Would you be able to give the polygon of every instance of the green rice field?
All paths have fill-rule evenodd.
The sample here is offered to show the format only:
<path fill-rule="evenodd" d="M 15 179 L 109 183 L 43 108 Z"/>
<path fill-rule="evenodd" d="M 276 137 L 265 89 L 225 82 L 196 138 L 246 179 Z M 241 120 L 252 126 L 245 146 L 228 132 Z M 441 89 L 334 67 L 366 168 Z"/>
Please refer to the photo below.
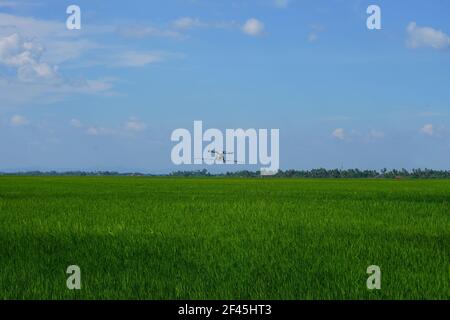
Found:
<path fill-rule="evenodd" d="M 450 299 L 450 180 L 350 180 L 266 179 L 102 177 L 15 177 L 0 177 L 0 299 L 302 299 Z M 81 269 L 82 290 L 69 290 L 66 286 L 68 265 L 78 265 Z M 370 264 L 381 267 L 381 290 L 367 290 L 367 268 Z"/>

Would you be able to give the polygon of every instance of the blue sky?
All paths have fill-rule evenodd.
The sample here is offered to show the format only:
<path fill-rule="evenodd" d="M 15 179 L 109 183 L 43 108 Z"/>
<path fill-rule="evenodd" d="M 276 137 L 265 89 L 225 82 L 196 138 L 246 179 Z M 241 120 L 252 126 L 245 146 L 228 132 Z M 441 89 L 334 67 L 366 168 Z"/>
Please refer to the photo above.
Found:
<path fill-rule="evenodd" d="M 172 165 L 169 155 L 174 143 L 170 141 L 171 132 L 178 128 L 192 129 L 194 120 L 202 120 L 206 128 L 280 128 L 280 161 L 282 169 L 337 168 L 427 168 L 449 169 L 450 148 L 450 3 L 446 0 L 415 1 L 315 0 L 288 0 L 218 1 L 208 0 L 122 1 L 0 0 L 0 170 L 134 170 L 159 173 L 179 169 L 199 169 L 204 167 L 178 168 Z M 82 30 L 67 30 L 65 24 L 67 18 L 66 9 L 69 4 L 79 5 L 82 11 Z M 368 30 L 366 8 L 371 4 L 379 5 L 382 11 L 382 30 Z M 249 167 L 233 166 L 224 170 L 235 170 Z"/>

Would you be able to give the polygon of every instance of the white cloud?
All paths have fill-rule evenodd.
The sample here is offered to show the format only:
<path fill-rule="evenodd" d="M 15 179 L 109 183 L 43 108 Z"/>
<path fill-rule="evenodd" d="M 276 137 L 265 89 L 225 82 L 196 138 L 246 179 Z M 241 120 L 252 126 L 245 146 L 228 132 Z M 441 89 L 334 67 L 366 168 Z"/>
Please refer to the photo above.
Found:
<path fill-rule="evenodd" d="M 346 136 L 346 133 L 344 129 L 342 128 L 338 128 L 334 130 L 331 135 L 335 138 L 341 140 L 345 140 Z"/>
<path fill-rule="evenodd" d="M 27 38 L 35 38 L 44 39 L 47 41 L 66 39 L 77 39 L 94 35 L 99 35 L 107 33 L 113 33 L 117 31 L 117 27 L 112 25 L 99 25 L 89 24 L 83 25 L 82 29 L 75 32 L 67 29 L 64 20 L 58 21 L 39 19 L 8 14 L 4 13 L 0 13 L 0 36 L 5 36 L 13 33 L 17 33 Z"/>
<path fill-rule="evenodd" d="M 45 47 L 44 56 L 45 60 L 52 64 L 56 65 L 64 63 L 69 63 L 73 61 L 82 57 L 86 52 L 102 49 L 108 50 L 110 49 L 100 44 L 90 40 L 86 39 L 64 39 L 58 40 L 54 39 L 50 41 L 45 40 Z"/>
<path fill-rule="evenodd" d="M 123 127 L 115 128 L 110 128 L 98 126 L 88 126 L 84 132 L 88 135 L 93 136 L 107 136 L 130 137 L 134 137 L 133 132 L 141 132 L 147 130 L 147 124 L 146 124 L 135 117 L 131 117 L 125 123 Z M 78 127 L 82 128 L 83 126 Z"/>
<path fill-rule="evenodd" d="M 353 119 L 349 116 L 343 115 L 333 115 L 335 116 L 330 116 L 322 118 L 323 121 L 333 121 L 331 122 L 338 121 L 347 121 Z"/>
<path fill-rule="evenodd" d="M 385 135 L 384 132 L 379 131 L 375 130 L 371 130 L 369 133 L 369 139 L 380 139 L 384 138 Z"/>
<path fill-rule="evenodd" d="M 29 120 L 23 116 L 19 115 L 15 115 L 11 117 L 10 121 L 10 125 L 15 127 L 28 125 L 29 124 Z"/>
<path fill-rule="evenodd" d="M 36 103 L 48 103 L 60 101 L 68 95 L 77 94 L 100 94 L 110 93 L 113 81 L 106 79 L 84 79 L 74 81 L 59 74 L 59 63 L 78 58 L 84 53 L 92 49 L 101 47 L 98 44 L 87 39 L 77 39 L 76 33 L 68 31 L 63 23 L 16 16 L 8 14 L 0 13 L 0 68 L 5 69 L 4 76 L 0 78 L 0 95 L 4 104 L 15 105 L 28 103 L 32 101 Z M 107 32 L 106 28 L 100 28 L 91 27 L 92 32 Z"/>
<path fill-rule="evenodd" d="M 176 31 L 172 30 L 166 30 L 151 26 L 129 26 L 125 27 L 121 27 L 116 30 L 121 35 L 125 37 L 136 38 L 154 37 L 167 38 L 178 38 L 182 37 L 182 34 Z"/>
<path fill-rule="evenodd" d="M 79 32 L 71 32 L 66 29 L 64 22 L 45 20 L 0 13 L 0 68 L 6 70 L 0 79 L 0 94 L 3 104 L 16 105 L 32 102 L 37 103 L 49 103 L 63 100 L 67 96 L 77 94 L 112 94 L 114 80 L 106 79 L 81 79 L 73 80 L 67 77 L 59 71 L 71 68 L 88 68 L 94 66 L 119 67 L 137 67 L 163 61 L 165 58 L 180 55 L 161 52 L 140 52 L 128 47 L 112 46 L 103 45 L 89 37 L 107 33 L 113 34 L 118 32 L 117 27 L 113 26 L 90 25 L 85 27 Z M 179 32 L 148 27 L 141 29 L 136 28 L 123 31 L 131 33 L 138 30 L 142 36 L 150 35 L 157 36 L 177 37 Z M 59 66 L 64 63 L 64 69 Z"/>
<path fill-rule="evenodd" d="M 239 27 L 239 25 L 234 21 L 204 21 L 195 17 L 190 17 L 181 17 L 173 21 L 171 21 L 168 28 L 160 28 L 152 26 L 126 26 L 117 28 L 117 33 L 125 37 L 139 38 L 150 37 L 158 37 L 182 39 L 187 37 L 186 32 L 193 29 L 201 28 L 229 29 Z"/>
<path fill-rule="evenodd" d="M 55 83 L 23 82 L 2 78 L 0 78 L 0 95 L 2 104 L 17 105 L 27 104 L 31 101 L 36 104 L 40 104 L 55 103 L 63 100 L 69 95 L 77 94 L 90 95 L 109 95 L 113 94 L 112 89 L 115 80 L 107 78 L 103 79 L 90 80 L 68 81 L 60 83 Z"/>
<path fill-rule="evenodd" d="M 34 71 L 43 74 L 50 71 L 43 66 L 50 66 L 56 71 L 59 65 L 63 63 L 70 68 L 85 68 L 95 66 L 141 66 L 162 60 L 163 55 L 158 52 L 140 52 L 129 47 L 105 45 L 92 37 L 97 35 L 110 34 L 119 34 L 129 37 L 167 37 L 178 38 L 184 35 L 176 30 L 165 29 L 149 26 L 138 26 L 134 25 L 119 27 L 111 25 L 84 25 L 81 31 L 74 32 L 68 31 L 63 22 L 45 20 L 0 13 L 0 38 L 16 34 L 23 39 L 34 39 L 33 43 L 39 42 L 39 57 L 42 65 Z"/>
<path fill-rule="evenodd" d="M 73 38 L 73 33 L 70 33 L 66 28 L 64 22 L 58 22 L 45 20 L 41 20 L 33 18 L 16 16 L 10 14 L 0 13 L 0 36 L 9 35 L 13 33 L 17 33 L 27 38 L 52 38 L 69 37 Z"/>
<path fill-rule="evenodd" d="M 131 117 L 125 124 L 125 128 L 130 131 L 144 131 L 147 127 L 147 125 L 145 123 L 134 117 Z"/>
<path fill-rule="evenodd" d="M 104 136 L 115 135 L 116 133 L 116 131 L 115 130 L 102 127 L 90 127 L 86 130 L 86 134 L 92 136 Z"/>
<path fill-rule="evenodd" d="M 244 25 L 242 29 L 242 31 L 246 34 L 250 36 L 257 36 L 261 35 L 264 31 L 265 26 L 264 25 L 262 22 L 254 18 L 250 18 L 252 19 L 247 20 Z"/>
<path fill-rule="evenodd" d="M 236 29 L 236 28 L 240 29 L 241 27 L 237 22 L 233 21 L 204 21 L 198 18 L 190 17 L 182 17 L 178 19 L 171 22 L 172 27 L 180 32 L 195 29 L 202 28 L 207 29 L 205 28 L 212 29 Z"/>
<path fill-rule="evenodd" d="M 431 124 L 427 124 L 423 126 L 420 130 L 421 133 L 431 136 L 433 135 L 435 130 L 433 125 Z"/>
<path fill-rule="evenodd" d="M 57 76 L 56 70 L 57 68 L 41 61 L 41 56 L 43 48 L 40 44 L 23 40 L 17 33 L 4 37 L 0 37 L 0 65 L 15 69 L 19 80 L 24 81 L 33 81 L 38 80 L 38 81 L 55 79 Z"/>
<path fill-rule="evenodd" d="M 308 36 L 308 40 L 309 42 L 313 42 L 317 41 L 319 37 L 317 33 L 311 32 Z"/>
<path fill-rule="evenodd" d="M 430 27 L 423 27 L 417 26 L 416 22 L 411 22 L 407 28 L 408 37 L 407 42 L 407 47 L 414 49 L 423 47 L 427 47 L 435 49 L 446 49 L 450 48 L 450 36 L 439 30 L 434 29 Z"/>
<path fill-rule="evenodd" d="M 82 57 L 84 53 L 98 49 L 111 49 L 96 42 L 89 39 L 90 36 L 107 33 L 112 33 L 116 31 L 115 27 L 90 25 L 85 27 L 78 32 L 72 32 L 67 29 L 64 23 L 60 22 L 51 21 L 0 13 L 0 38 L 18 37 L 18 40 L 24 43 L 32 44 L 33 54 L 34 58 L 39 58 L 41 64 L 46 64 L 55 68 L 61 63 L 70 61 Z"/>
<path fill-rule="evenodd" d="M 310 42 L 314 42 L 318 40 L 319 38 L 319 34 L 324 31 L 325 28 L 321 25 L 315 24 L 317 25 L 314 25 L 310 26 L 311 31 L 310 32 L 308 35 L 308 41 Z"/>
<path fill-rule="evenodd" d="M 144 52 L 130 51 L 126 51 L 112 56 L 109 62 L 107 60 L 106 64 L 107 66 L 116 67 L 139 67 L 144 66 L 150 64 L 161 62 L 164 60 L 164 54 L 160 52 Z"/>
<path fill-rule="evenodd" d="M 0 8 L 15 8 L 23 6 L 39 6 L 42 4 L 37 2 L 23 1 L 17 0 L 13 1 L 5 0 L 0 0 Z"/>
<path fill-rule="evenodd" d="M 87 94 L 108 93 L 113 88 L 113 84 L 116 80 L 112 78 L 106 78 L 104 79 L 86 80 L 76 83 L 64 86 L 61 88 L 63 89 L 65 88 L 67 93 L 73 92 Z"/>
<path fill-rule="evenodd" d="M 33 55 L 38 55 L 41 62 L 52 66 L 78 58 L 84 54 L 95 49 L 106 48 L 95 41 L 89 40 L 90 36 L 107 33 L 112 33 L 116 31 L 116 27 L 90 25 L 85 27 L 79 32 L 72 32 L 68 30 L 63 22 L 58 22 L 18 16 L 8 14 L 0 13 L 0 38 L 6 38 L 14 35 L 19 38 L 18 40 L 24 43 L 32 43 Z"/>
<path fill-rule="evenodd" d="M 437 117 L 444 116 L 444 114 L 439 112 L 429 111 L 424 111 L 426 112 L 422 112 L 417 115 L 420 117 Z"/>
<path fill-rule="evenodd" d="M 281 8 L 286 8 L 289 4 L 292 1 L 290 0 L 273 0 L 273 3 L 276 7 Z"/>
<path fill-rule="evenodd" d="M 83 126 L 82 122 L 80 120 L 73 118 L 75 119 L 71 119 L 69 123 L 71 127 L 78 128 L 82 128 Z"/>
<path fill-rule="evenodd" d="M 355 143 L 368 143 L 375 142 L 385 137 L 385 133 L 377 130 L 373 130 L 373 129 L 366 133 L 359 132 L 359 131 L 354 129 L 348 130 L 343 129 L 345 128 L 337 128 L 331 133 L 331 137 L 338 140 Z"/>
<path fill-rule="evenodd" d="M 183 30 L 195 28 L 204 27 L 208 26 L 208 24 L 204 22 L 197 18 L 187 17 L 182 17 L 172 22 L 172 24 L 175 28 L 179 29 L 183 29 Z"/>

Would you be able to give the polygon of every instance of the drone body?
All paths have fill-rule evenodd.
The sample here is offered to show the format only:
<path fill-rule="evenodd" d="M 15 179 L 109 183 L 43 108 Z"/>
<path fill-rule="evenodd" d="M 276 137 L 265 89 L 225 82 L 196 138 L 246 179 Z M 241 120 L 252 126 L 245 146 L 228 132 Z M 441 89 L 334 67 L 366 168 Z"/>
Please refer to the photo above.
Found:
<path fill-rule="evenodd" d="M 226 163 L 227 163 L 226 155 L 234 154 L 231 152 L 221 151 L 217 151 L 214 149 L 212 150 L 208 150 L 208 151 L 214 158 L 214 160 L 219 161 L 220 161 L 225 164 Z M 238 163 L 235 161 L 233 161 L 233 163 Z"/>

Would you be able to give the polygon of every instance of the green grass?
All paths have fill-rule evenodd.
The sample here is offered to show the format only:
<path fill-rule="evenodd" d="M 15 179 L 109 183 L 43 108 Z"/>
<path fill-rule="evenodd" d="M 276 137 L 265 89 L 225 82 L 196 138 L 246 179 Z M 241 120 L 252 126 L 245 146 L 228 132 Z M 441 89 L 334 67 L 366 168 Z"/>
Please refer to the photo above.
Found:
<path fill-rule="evenodd" d="M 56 178 L 0 177 L 0 299 L 449 299 L 450 269 L 450 181 L 328 180 L 108 178 Z M 366 287 L 366 268 L 374 263 L 382 269 L 382 290 L 370 292 Z M 66 268 L 74 263 L 82 269 L 82 291 L 71 291 L 66 288 Z"/>

